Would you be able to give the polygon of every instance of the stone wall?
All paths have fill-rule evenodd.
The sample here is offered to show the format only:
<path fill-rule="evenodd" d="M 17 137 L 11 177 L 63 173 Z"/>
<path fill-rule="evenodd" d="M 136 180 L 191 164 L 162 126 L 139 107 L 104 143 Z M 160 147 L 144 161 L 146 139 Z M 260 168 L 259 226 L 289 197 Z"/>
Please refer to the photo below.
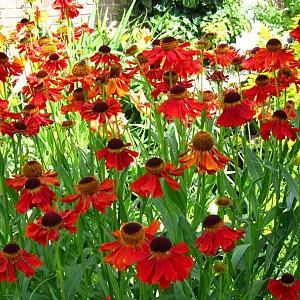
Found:
<path fill-rule="evenodd" d="M 28 18 L 28 14 L 26 14 L 26 10 L 30 9 L 30 4 L 25 4 L 24 0 L 0 0 L 0 25 L 7 29 L 15 28 L 15 24 L 23 18 L 26 17 Z M 99 0 L 99 6 L 102 11 L 102 15 L 108 8 L 108 15 L 110 21 L 117 19 L 123 7 L 124 0 Z M 89 20 L 89 16 L 91 15 L 95 8 L 95 0 L 77 0 L 77 4 L 81 4 L 85 7 L 79 10 L 81 14 L 73 21 L 78 24 Z M 37 3 L 42 3 L 42 8 L 47 12 L 49 24 L 54 24 L 58 18 L 59 12 L 55 10 L 51 6 L 54 0 L 43 0 L 41 1 L 37 1 Z"/>

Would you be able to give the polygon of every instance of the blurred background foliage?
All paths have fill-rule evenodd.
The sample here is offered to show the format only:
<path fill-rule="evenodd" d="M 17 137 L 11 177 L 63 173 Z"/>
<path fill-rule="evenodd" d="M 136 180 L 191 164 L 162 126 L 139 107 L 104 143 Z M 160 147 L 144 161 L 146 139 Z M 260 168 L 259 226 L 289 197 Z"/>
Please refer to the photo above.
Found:
<path fill-rule="evenodd" d="M 251 31 L 251 27 L 254 21 L 259 21 L 264 25 L 278 32 L 283 32 L 289 30 L 295 22 L 295 17 L 300 14 L 300 0 L 255 0 L 251 1 L 247 0 L 136 0 L 133 12 L 134 16 L 143 16 L 147 22 L 159 32 L 161 32 L 191 40 L 201 38 L 206 32 L 217 32 L 220 40 L 230 42 L 235 42 L 237 36 L 246 31 Z"/>

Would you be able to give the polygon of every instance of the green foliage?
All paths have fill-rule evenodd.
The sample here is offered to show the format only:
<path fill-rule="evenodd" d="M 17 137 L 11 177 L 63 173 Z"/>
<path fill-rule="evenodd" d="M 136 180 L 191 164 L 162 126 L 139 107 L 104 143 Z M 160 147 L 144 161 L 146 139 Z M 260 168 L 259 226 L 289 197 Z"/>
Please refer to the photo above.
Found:
<path fill-rule="evenodd" d="M 206 32 L 214 32 L 218 33 L 217 39 L 221 40 L 230 42 L 234 42 L 236 37 L 244 31 L 250 28 L 250 22 L 246 12 L 242 9 L 241 1 L 231 0 L 225 0 L 222 8 L 215 13 L 209 13 L 205 16 L 200 24 L 202 31 Z"/>
<path fill-rule="evenodd" d="M 289 30 L 293 24 L 293 18 L 299 14 L 300 14 L 300 2 L 297 0 L 286 0 L 280 1 L 280 8 L 277 2 L 271 0 L 267 0 L 265 3 L 261 3 L 254 7 L 254 11 L 256 19 L 257 19 L 264 23 L 269 25 L 274 28 L 280 29 L 281 32 Z"/>

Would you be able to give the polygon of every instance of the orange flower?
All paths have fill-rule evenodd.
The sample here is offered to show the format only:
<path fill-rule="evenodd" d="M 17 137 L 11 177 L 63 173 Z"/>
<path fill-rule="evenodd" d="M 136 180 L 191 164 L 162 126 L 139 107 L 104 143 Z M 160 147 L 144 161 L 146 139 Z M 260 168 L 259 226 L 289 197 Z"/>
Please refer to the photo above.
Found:
<path fill-rule="evenodd" d="M 108 242 L 101 245 L 99 249 L 103 252 L 107 251 L 111 252 L 106 256 L 104 257 L 104 261 L 109 264 L 116 268 L 120 271 L 124 271 L 133 264 L 146 256 L 148 251 L 150 240 L 154 238 L 154 234 L 159 230 L 160 222 L 155 220 L 147 227 L 145 227 L 137 222 L 130 222 L 123 224 L 120 230 L 115 230 L 112 234 L 119 239 L 112 242 Z"/>
<path fill-rule="evenodd" d="M 9 62 L 9 58 L 5 53 L 1 52 L 0 53 L 0 81 L 5 82 L 6 82 L 7 77 L 12 76 L 17 76 L 21 74 L 22 72 L 22 67 L 20 64 L 13 62 Z"/>
<path fill-rule="evenodd" d="M 199 173 L 207 172 L 208 174 L 212 174 L 224 168 L 226 164 L 231 158 L 224 156 L 215 148 L 214 143 L 212 136 L 209 132 L 204 131 L 200 131 L 194 135 L 190 149 L 190 154 L 183 153 L 180 157 L 179 162 L 183 165 L 180 169 L 186 169 L 191 167 L 195 165 Z"/>
<path fill-rule="evenodd" d="M 106 67 L 111 66 L 120 62 L 120 58 L 119 58 L 115 55 L 111 54 L 111 48 L 107 45 L 103 45 L 99 48 L 98 53 L 95 54 L 89 59 L 97 65 L 101 63 L 105 65 Z"/>
<path fill-rule="evenodd" d="M 79 203 L 75 207 L 75 212 L 82 214 L 86 212 L 92 203 L 93 207 L 102 213 L 105 213 L 106 208 L 110 206 L 117 198 L 116 194 L 115 194 L 113 185 L 113 181 L 109 179 L 105 179 L 101 184 L 94 176 L 89 176 L 81 179 L 78 183 L 76 187 L 77 194 L 73 195 L 69 195 L 61 199 L 62 202 L 69 202 L 67 203 L 73 202 L 79 199 Z"/>
<path fill-rule="evenodd" d="M 235 230 L 230 228 L 224 224 L 221 218 L 217 215 L 210 215 L 203 220 L 203 226 L 205 229 L 204 233 L 196 239 L 195 247 L 200 249 L 198 250 L 205 255 L 209 256 L 212 255 L 216 255 L 218 248 L 222 247 L 223 251 L 227 252 L 234 248 L 236 242 L 244 236 L 245 232 L 244 230 Z"/>

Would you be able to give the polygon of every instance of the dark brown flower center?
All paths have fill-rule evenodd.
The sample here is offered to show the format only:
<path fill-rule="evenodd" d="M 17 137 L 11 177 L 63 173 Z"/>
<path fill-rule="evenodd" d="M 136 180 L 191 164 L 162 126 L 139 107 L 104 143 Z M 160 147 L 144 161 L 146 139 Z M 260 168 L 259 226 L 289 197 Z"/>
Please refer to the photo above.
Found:
<path fill-rule="evenodd" d="M 99 184 L 98 180 L 94 177 L 90 176 L 82 178 L 80 181 L 79 181 L 77 186 L 80 193 L 84 194 L 85 195 L 89 195 L 94 193 L 97 192 Z"/>
<path fill-rule="evenodd" d="M 73 99 L 77 101 L 85 101 L 84 90 L 83 88 L 78 88 L 74 90 L 73 93 Z"/>
<path fill-rule="evenodd" d="M 270 81 L 269 80 L 268 76 L 264 75 L 258 75 L 255 81 L 256 85 L 260 86 L 264 86 L 268 85 Z"/>
<path fill-rule="evenodd" d="M 294 282 L 294 276 L 288 273 L 287 273 L 283 275 L 280 280 L 281 280 L 282 283 L 286 284 L 290 284 Z"/>
<path fill-rule="evenodd" d="M 21 131 L 26 130 L 27 127 L 24 121 L 19 121 L 13 124 L 13 126 L 14 128 Z"/>
<path fill-rule="evenodd" d="M 8 243 L 10 244 L 5 245 L 3 249 L 3 253 L 4 252 L 7 254 L 16 254 L 21 248 L 17 245 L 19 244 L 12 243 Z"/>
<path fill-rule="evenodd" d="M 138 50 L 137 46 L 136 45 L 132 45 L 132 46 L 127 49 L 126 48 L 125 55 L 134 55 Z"/>
<path fill-rule="evenodd" d="M 209 151 L 212 147 L 214 144 L 213 138 L 211 134 L 208 132 L 204 131 L 200 131 L 194 135 L 192 140 L 193 146 L 194 149 L 200 151 Z"/>
<path fill-rule="evenodd" d="M 146 163 L 145 167 L 148 173 L 155 175 L 156 174 L 160 174 L 164 167 L 164 163 L 163 160 L 157 157 L 156 157 L 149 159 Z"/>
<path fill-rule="evenodd" d="M 231 91 L 233 92 L 229 92 L 225 95 L 224 99 L 224 103 L 229 104 L 235 103 L 240 101 L 241 99 L 241 97 L 239 93 L 237 92 Z"/>
<path fill-rule="evenodd" d="M 128 222 L 130 223 L 126 223 L 122 228 L 123 231 L 127 234 L 133 234 L 139 232 L 143 227 L 140 223 L 136 222 Z"/>
<path fill-rule="evenodd" d="M 220 54 L 223 54 L 228 52 L 229 50 L 229 46 L 227 44 L 221 43 L 223 44 L 219 44 L 216 49 L 215 51 Z"/>
<path fill-rule="evenodd" d="M 61 126 L 64 127 L 70 127 L 74 125 L 75 121 L 71 120 L 66 120 L 62 122 Z"/>
<path fill-rule="evenodd" d="M 221 222 L 222 222 L 222 219 L 217 215 L 210 215 L 206 217 L 203 222 L 203 227 L 206 228 L 213 228 Z"/>
<path fill-rule="evenodd" d="M 42 172 L 42 166 L 38 161 L 34 160 L 32 161 L 28 161 L 23 167 L 23 172 L 25 176 L 29 178 L 33 177 L 37 177 L 41 176 Z"/>
<path fill-rule="evenodd" d="M 290 78 L 294 76 L 293 71 L 289 68 L 281 68 L 279 69 L 277 74 L 280 79 L 286 79 Z"/>
<path fill-rule="evenodd" d="M 110 53 L 111 49 L 108 45 L 102 45 L 99 49 L 98 51 L 101 53 L 105 54 Z"/>
<path fill-rule="evenodd" d="M 58 213 L 54 212 L 50 212 L 48 213 L 47 213 L 42 217 L 41 224 L 46 227 L 54 227 L 58 225 L 62 222 L 62 218 Z"/>
<path fill-rule="evenodd" d="M 38 113 L 39 111 L 39 109 L 37 105 L 33 104 L 29 104 L 25 106 L 23 110 L 23 114 L 26 115 L 34 115 Z"/>
<path fill-rule="evenodd" d="M 59 59 L 59 55 L 57 53 L 53 53 L 49 55 L 49 60 L 54 61 L 60 60 Z"/>
<path fill-rule="evenodd" d="M 2 52 L 0 52 L 0 63 L 3 64 L 7 63 L 9 59 L 6 53 Z"/>
<path fill-rule="evenodd" d="M 278 39 L 272 38 L 274 39 L 271 39 L 267 42 L 266 47 L 269 51 L 274 52 L 276 52 L 282 49 L 282 45 L 281 43 Z"/>
<path fill-rule="evenodd" d="M 181 100 L 179 99 L 184 99 L 186 97 L 187 93 L 186 88 L 180 85 L 175 85 L 177 86 L 172 87 L 170 91 L 171 97 L 171 98 Z"/>
<path fill-rule="evenodd" d="M 273 117 L 277 118 L 281 120 L 286 120 L 287 118 L 287 114 L 282 110 L 278 110 L 273 113 Z"/>
<path fill-rule="evenodd" d="M 114 138 L 112 139 L 108 142 L 107 147 L 112 150 L 117 150 L 121 149 L 124 145 L 124 143 L 122 142 L 123 141 L 117 138 Z"/>
<path fill-rule="evenodd" d="M 152 42 L 152 46 L 154 47 L 159 46 L 161 42 L 160 39 L 156 39 Z"/>
<path fill-rule="evenodd" d="M 171 241 L 167 238 L 163 236 L 161 236 L 153 239 L 150 244 L 150 248 L 152 252 L 155 252 L 164 253 L 170 250 L 172 246 L 172 245 Z"/>
<path fill-rule="evenodd" d="M 169 43 L 177 41 L 176 40 L 176 38 L 172 37 L 168 36 L 170 37 L 167 37 L 163 38 L 161 42 L 164 43 Z"/>
<path fill-rule="evenodd" d="M 249 52 L 253 55 L 257 53 L 258 50 L 259 52 L 260 48 L 261 47 L 255 47 Z"/>
<path fill-rule="evenodd" d="M 40 71 L 36 73 L 36 77 L 39 78 L 44 78 L 48 76 L 48 72 L 44 70 L 40 70 Z"/>
<path fill-rule="evenodd" d="M 29 22 L 29 19 L 25 18 L 22 18 L 20 22 L 21 24 L 25 24 Z"/>
<path fill-rule="evenodd" d="M 92 110 L 94 111 L 92 112 L 98 113 L 102 113 L 106 112 L 109 108 L 109 107 L 106 102 L 99 102 L 94 104 Z"/>
<path fill-rule="evenodd" d="M 41 186 L 41 182 L 38 178 L 34 177 L 27 179 L 26 183 L 25 184 L 25 189 L 27 189 L 32 190 L 37 188 Z"/>
<path fill-rule="evenodd" d="M 128 244 L 135 245 L 133 244 L 137 244 L 144 239 L 145 234 L 145 230 L 143 226 L 140 223 L 136 222 L 129 222 L 122 226 L 120 231 L 122 239 Z"/>

